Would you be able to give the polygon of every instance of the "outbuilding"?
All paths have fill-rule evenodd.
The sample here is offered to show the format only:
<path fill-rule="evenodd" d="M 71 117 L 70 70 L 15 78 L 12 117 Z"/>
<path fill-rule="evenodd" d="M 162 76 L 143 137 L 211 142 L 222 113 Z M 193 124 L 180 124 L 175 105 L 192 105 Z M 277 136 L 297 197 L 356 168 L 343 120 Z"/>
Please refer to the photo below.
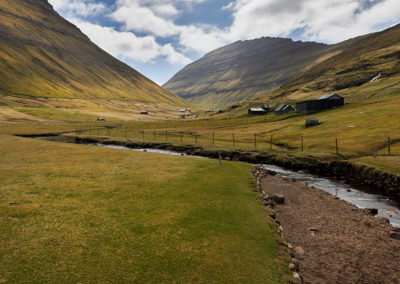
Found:
<path fill-rule="evenodd" d="M 148 110 L 143 110 L 139 113 L 143 115 L 148 115 L 149 111 L 148 113 Z"/>
<path fill-rule="evenodd" d="M 315 100 L 311 100 L 302 102 L 296 104 L 296 108 L 297 112 L 305 114 L 309 114 L 329 109 L 332 109 L 340 107 L 344 105 L 344 98 L 336 94 L 329 94 L 321 97 Z"/>
<path fill-rule="evenodd" d="M 294 111 L 295 109 L 292 105 L 286 104 L 282 104 L 280 105 L 276 108 L 274 112 L 275 112 L 275 115 L 281 115 Z"/>
<path fill-rule="evenodd" d="M 248 115 L 251 116 L 258 116 L 267 114 L 267 111 L 262 108 L 252 108 L 248 109 Z"/>

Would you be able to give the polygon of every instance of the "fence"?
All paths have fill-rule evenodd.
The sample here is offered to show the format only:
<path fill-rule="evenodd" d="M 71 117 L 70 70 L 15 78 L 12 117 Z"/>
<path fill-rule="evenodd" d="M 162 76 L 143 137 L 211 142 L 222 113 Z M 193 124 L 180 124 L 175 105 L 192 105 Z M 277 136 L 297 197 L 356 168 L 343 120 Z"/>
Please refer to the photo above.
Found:
<path fill-rule="evenodd" d="M 367 136 L 351 137 L 340 137 L 300 136 L 281 136 L 262 133 L 240 133 L 236 132 L 230 133 L 225 130 L 211 132 L 199 131 L 156 130 L 154 129 L 140 130 L 119 126 L 96 126 L 86 126 L 76 130 L 79 134 L 102 136 L 119 137 L 132 139 L 136 141 L 196 145 L 211 148 L 233 150 L 256 151 L 271 151 L 300 152 L 318 154 L 328 154 L 349 156 L 384 155 L 400 155 L 400 137 Z"/>

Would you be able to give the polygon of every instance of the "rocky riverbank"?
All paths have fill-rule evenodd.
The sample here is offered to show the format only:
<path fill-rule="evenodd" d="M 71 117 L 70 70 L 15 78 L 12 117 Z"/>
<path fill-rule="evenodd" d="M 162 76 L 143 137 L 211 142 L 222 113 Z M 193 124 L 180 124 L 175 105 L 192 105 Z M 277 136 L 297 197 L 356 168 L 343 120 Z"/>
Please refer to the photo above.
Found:
<path fill-rule="evenodd" d="M 400 275 L 400 230 L 392 227 L 384 217 L 373 217 L 370 211 L 360 209 L 325 192 L 292 180 L 287 180 L 276 175 L 272 172 L 258 167 L 253 174 L 262 193 L 264 205 L 270 207 L 270 214 L 277 224 L 278 229 L 293 258 L 289 267 L 293 272 L 294 276 L 299 278 L 305 283 L 399 283 Z"/>

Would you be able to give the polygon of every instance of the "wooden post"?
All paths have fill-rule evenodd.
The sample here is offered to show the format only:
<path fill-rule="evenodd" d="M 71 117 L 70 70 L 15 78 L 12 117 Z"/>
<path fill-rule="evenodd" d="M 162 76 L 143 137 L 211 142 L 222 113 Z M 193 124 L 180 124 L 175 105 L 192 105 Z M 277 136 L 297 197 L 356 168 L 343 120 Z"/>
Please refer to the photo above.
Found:
<path fill-rule="evenodd" d="M 195 135 L 195 144 L 197 144 L 198 140 L 198 138 L 197 133 L 193 134 Z"/>
<path fill-rule="evenodd" d="M 258 134 L 254 134 L 254 145 L 256 151 L 257 149 L 257 142 L 256 135 Z"/>
<path fill-rule="evenodd" d="M 145 136 L 145 130 L 143 130 L 142 133 L 142 140 L 144 140 Z"/>
<path fill-rule="evenodd" d="M 100 127 L 97 128 L 98 132 L 97 130 L 98 133 L 98 137 L 100 134 Z"/>
<path fill-rule="evenodd" d="M 389 136 L 388 139 L 388 155 L 391 155 L 391 140 Z"/>
<path fill-rule="evenodd" d="M 180 135 L 181 144 L 183 141 L 183 133 L 181 130 Z"/>
<path fill-rule="evenodd" d="M 233 145 L 234 147 L 236 143 L 235 142 L 235 135 L 236 134 L 232 133 L 233 141 Z"/>
<path fill-rule="evenodd" d="M 107 136 L 110 136 L 110 128 L 107 128 Z"/>
<path fill-rule="evenodd" d="M 125 128 L 125 139 L 127 136 L 127 130 L 129 129 Z"/>
<path fill-rule="evenodd" d="M 215 136 L 213 131 L 212 136 L 212 143 L 214 146 L 215 142 Z"/>
<path fill-rule="evenodd" d="M 336 138 L 336 154 L 339 154 L 338 142 L 338 138 Z"/>
<path fill-rule="evenodd" d="M 156 131 L 155 129 L 153 133 L 154 139 L 155 140 L 157 140 L 156 135 Z"/>
<path fill-rule="evenodd" d="M 301 150 L 303 153 L 304 149 L 304 138 L 305 137 L 301 136 Z"/>
<path fill-rule="evenodd" d="M 272 150 L 273 134 L 272 136 L 271 134 L 270 141 L 270 150 Z"/>
<path fill-rule="evenodd" d="M 167 142 L 168 140 L 168 131 L 166 129 L 165 134 L 165 138 Z"/>

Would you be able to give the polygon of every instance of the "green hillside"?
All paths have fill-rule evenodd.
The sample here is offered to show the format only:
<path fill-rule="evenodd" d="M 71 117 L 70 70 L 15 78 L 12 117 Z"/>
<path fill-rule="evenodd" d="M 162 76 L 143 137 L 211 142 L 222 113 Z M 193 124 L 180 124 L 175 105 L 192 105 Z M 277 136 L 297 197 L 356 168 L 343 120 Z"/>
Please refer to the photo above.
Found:
<path fill-rule="evenodd" d="M 271 91 L 295 77 L 313 65 L 337 52 L 336 47 L 331 47 L 323 44 L 308 42 L 295 42 L 289 39 L 271 38 L 262 38 L 254 40 L 237 42 L 209 53 L 199 60 L 185 67 L 166 83 L 164 87 L 191 102 L 207 108 L 222 107 L 242 100 L 256 97 Z"/>
<path fill-rule="evenodd" d="M 400 24 L 384 31 L 360 37 L 337 45 L 339 47 L 351 43 L 347 48 L 343 48 L 343 52 L 328 59 L 311 68 L 296 78 L 283 85 L 274 92 L 261 97 L 261 99 L 269 99 L 272 101 L 295 101 L 319 96 L 324 93 L 335 92 L 346 97 L 348 102 L 358 101 L 373 98 L 393 95 L 398 93 L 400 86 Z M 376 81 L 370 83 L 371 79 L 380 74 L 382 76 Z"/>
<path fill-rule="evenodd" d="M 139 73 L 102 50 L 94 44 L 76 27 L 59 16 L 46 0 L 1 0 L 0 5 L 0 96 L 15 96 L 25 98 L 51 98 L 114 99 L 161 103 L 177 105 L 185 105 L 184 101 L 143 76 Z"/>

